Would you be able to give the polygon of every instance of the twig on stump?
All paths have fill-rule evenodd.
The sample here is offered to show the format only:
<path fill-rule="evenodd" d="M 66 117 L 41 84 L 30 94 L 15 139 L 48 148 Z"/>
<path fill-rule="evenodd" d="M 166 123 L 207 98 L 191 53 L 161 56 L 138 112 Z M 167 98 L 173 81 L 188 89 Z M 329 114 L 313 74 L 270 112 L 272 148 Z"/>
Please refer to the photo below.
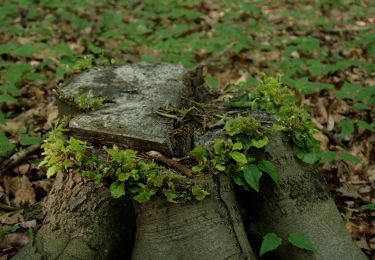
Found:
<path fill-rule="evenodd" d="M 145 154 L 150 157 L 156 161 L 162 163 L 167 166 L 177 170 L 179 172 L 184 175 L 188 177 L 192 177 L 194 175 L 193 174 L 192 170 L 181 163 L 172 159 L 166 157 L 160 153 L 156 151 L 150 151 Z"/>

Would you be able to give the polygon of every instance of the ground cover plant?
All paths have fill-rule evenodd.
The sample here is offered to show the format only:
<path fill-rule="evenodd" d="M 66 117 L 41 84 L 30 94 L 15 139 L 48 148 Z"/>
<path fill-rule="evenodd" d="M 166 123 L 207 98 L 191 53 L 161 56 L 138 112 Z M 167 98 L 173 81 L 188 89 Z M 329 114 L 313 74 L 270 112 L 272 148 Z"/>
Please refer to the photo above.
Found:
<path fill-rule="evenodd" d="M 318 130 L 314 135 L 319 141 L 322 152 L 311 153 L 304 159 L 311 162 L 319 162 L 349 231 L 362 249 L 371 254 L 375 248 L 373 220 L 374 199 L 371 192 L 374 188 L 375 170 L 374 100 L 375 90 L 374 70 L 375 50 L 375 19 L 371 16 L 375 11 L 375 5 L 370 1 L 199 1 L 108 1 L 54 1 L 7 0 L 0 3 L 0 159 L 1 230 L 3 234 L 0 247 L 4 256 L 12 254 L 27 242 L 36 223 L 23 221 L 22 205 L 39 202 L 50 189 L 51 183 L 46 177 L 46 170 L 35 167 L 42 160 L 40 145 L 47 136 L 57 115 L 53 100 L 52 90 L 68 75 L 97 64 L 118 64 L 141 61 L 181 63 L 189 68 L 200 64 L 206 66 L 206 84 L 219 94 L 226 95 L 233 84 L 244 82 L 243 88 L 256 86 L 262 72 L 271 75 L 281 74 L 281 81 L 297 90 L 299 101 L 309 109 Z M 235 106 L 245 106 L 247 102 L 254 107 L 262 104 L 244 97 Z"/>

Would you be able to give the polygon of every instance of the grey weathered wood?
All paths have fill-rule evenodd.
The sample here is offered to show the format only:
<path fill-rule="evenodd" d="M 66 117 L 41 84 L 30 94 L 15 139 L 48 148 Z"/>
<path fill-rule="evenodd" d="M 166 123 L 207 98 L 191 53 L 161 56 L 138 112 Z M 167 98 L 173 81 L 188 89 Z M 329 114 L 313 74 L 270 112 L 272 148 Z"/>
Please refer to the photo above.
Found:
<path fill-rule="evenodd" d="M 106 97 L 107 101 L 101 109 L 87 113 L 80 113 L 79 109 L 62 97 L 57 95 L 59 110 L 64 114 L 74 115 L 68 124 L 72 134 L 82 139 L 97 143 L 109 144 L 113 143 L 126 145 L 135 149 L 147 151 L 155 150 L 167 155 L 182 156 L 191 149 L 191 132 L 188 125 L 186 129 L 176 129 L 170 120 L 166 120 L 157 115 L 154 111 L 167 105 L 172 107 L 179 108 L 183 105 L 183 97 L 188 98 L 194 95 L 195 90 L 202 82 L 201 70 L 188 70 L 179 65 L 163 64 L 150 64 L 142 63 L 112 67 L 98 67 L 90 69 L 72 78 L 60 91 L 66 98 L 81 92 L 86 93 L 90 90 L 98 97 Z"/>

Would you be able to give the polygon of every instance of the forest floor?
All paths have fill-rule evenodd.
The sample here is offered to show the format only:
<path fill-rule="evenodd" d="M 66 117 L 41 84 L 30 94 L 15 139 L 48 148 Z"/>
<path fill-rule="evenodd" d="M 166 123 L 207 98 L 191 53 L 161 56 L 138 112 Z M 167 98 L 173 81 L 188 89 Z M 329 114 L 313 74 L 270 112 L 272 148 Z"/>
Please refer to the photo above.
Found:
<path fill-rule="evenodd" d="M 183 1 L 171 0 L 124 1 L 104 0 L 97 1 L 25 0 L 5 0 L 0 2 L 0 259 L 7 259 L 30 240 L 38 224 L 36 220 L 25 221 L 23 214 L 23 205 L 39 203 L 49 192 L 53 180 L 46 178 L 46 170 L 37 167 L 42 157 L 41 143 L 51 129 L 58 114 L 52 91 L 69 73 L 76 62 L 86 55 L 93 55 L 96 64 L 122 64 L 142 61 L 180 63 L 187 67 L 193 67 L 200 64 L 205 66 L 205 81 L 213 91 L 222 91 L 232 84 L 244 82 L 244 86 L 251 87 L 255 86 L 262 73 L 269 75 L 281 74 L 282 82 L 295 89 L 303 104 L 308 107 L 318 130 L 316 136 L 324 153 L 313 158 L 324 175 L 348 230 L 359 247 L 370 257 L 374 257 L 375 245 L 374 191 L 375 185 L 375 16 L 375 1 L 293 0 L 267 1 L 215 0 L 208 1 L 198 0 Z"/>

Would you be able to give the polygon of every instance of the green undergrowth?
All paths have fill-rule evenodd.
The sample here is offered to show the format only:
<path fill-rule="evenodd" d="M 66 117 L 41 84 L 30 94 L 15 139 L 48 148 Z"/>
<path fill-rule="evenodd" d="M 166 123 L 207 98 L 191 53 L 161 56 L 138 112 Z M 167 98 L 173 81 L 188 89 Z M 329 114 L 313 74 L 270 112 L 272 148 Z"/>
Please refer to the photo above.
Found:
<path fill-rule="evenodd" d="M 191 169 L 195 172 L 211 172 L 215 174 L 222 172 L 232 177 L 236 184 L 242 186 L 247 190 L 251 188 L 258 192 L 260 179 L 263 174 L 268 174 L 274 182 L 278 182 L 278 175 L 275 168 L 271 162 L 267 160 L 256 160 L 255 155 L 256 151 L 263 150 L 269 142 L 269 137 L 278 132 L 282 132 L 285 140 L 291 143 L 295 154 L 299 159 L 309 163 L 315 163 L 316 160 L 312 162 L 310 158 L 312 154 L 320 153 L 319 143 L 314 139 L 313 135 L 316 131 L 308 113 L 304 108 L 300 106 L 295 98 L 293 91 L 281 83 L 280 77 L 268 77 L 264 76 L 254 91 L 248 91 L 238 98 L 228 102 L 228 106 L 245 110 L 262 110 L 269 114 L 274 116 L 272 127 L 265 127 L 253 117 L 249 115 L 245 116 L 241 115 L 227 120 L 223 128 L 224 138 L 218 138 L 214 140 L 214 146 L 209 148 L 197 147 L 189 153 L 190 157 L 199 163 Z"/>
<path fill-rule="evenodd" d="M 85 141 L 79 140 L 73 137 L 67 137 L 65 134 L 68 130 L 64 128 L 64 124 L 60 122 L 50 133 L 48 138 L 42 146 L 44 150 L 45 157 L 40 166 L 48 166 L 47 177 L 51 177 L 59 171 L 66 173 L 71 170 L 98 183 L 103 182 L 109 183 L 111 193 L 114 198 L 119 198 L 125 195 L 129 195 L 135 200 L 140 203 L 145 203 L 158 193 L 163 193 L 169 202 L 184 202 L 192 199 L 201 200 L 209 193 L 200 187 L 186 180 L 186 177 L 179 175 L 168 170 L 153 162 L 149 162 L 139 156 L 136 151 L 129 149 L 121 149 L 115 145 L 111 148 L 105 147 L 94 149 L 93 145 Z"/>
<path fill-rule="evenodd" d="M 97 110 L 102 107 L 103 103 L 108 99 L 105 97 L 96 97 L 91 89 L 86 92 L 82 91 L 89 86 L 85 85 L 81 85 L 77 90 L 66 96 L 63 92 L 58 89 L 55 92 L 57 95 L 59 99 L 72 104 L 77 107 L 80 111 L 85 112 L 93 111 Z"/>

